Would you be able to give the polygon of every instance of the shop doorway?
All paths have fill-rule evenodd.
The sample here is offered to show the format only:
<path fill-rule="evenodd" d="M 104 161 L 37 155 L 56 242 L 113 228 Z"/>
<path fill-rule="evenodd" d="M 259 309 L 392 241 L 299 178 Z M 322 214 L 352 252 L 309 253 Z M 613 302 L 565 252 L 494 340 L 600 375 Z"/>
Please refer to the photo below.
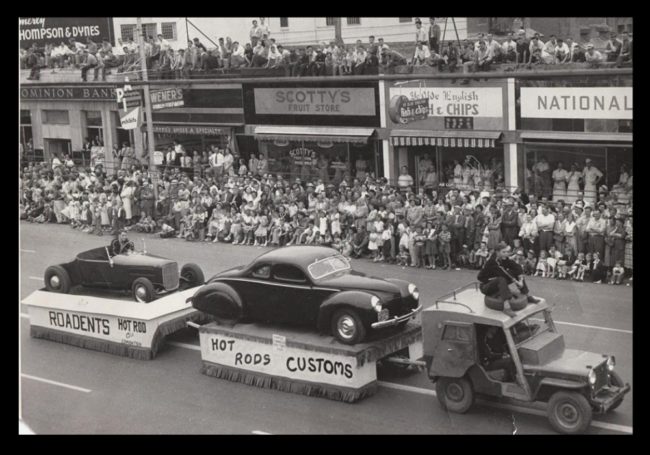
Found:
<path fill-rule="evenodd" d="M 50 160 L 56 156 L 61 158 L 67 155 L 71 155 L 72 151 L 71 144 L 71 140 L 65 139 L 51 139 L 45 138 L 44 141 L 46 157 Z"/>

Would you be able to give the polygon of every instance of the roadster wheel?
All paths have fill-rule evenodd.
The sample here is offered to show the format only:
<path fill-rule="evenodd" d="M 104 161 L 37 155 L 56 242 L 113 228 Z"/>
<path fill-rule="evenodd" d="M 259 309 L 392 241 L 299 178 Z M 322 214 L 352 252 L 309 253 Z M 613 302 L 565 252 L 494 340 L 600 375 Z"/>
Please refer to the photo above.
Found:
<path fill-rule="evenodd" d="M 199 286 L 204 284 L 205 282 L 204 274 L 199 266 L 193 263 L 186 263 L 182 268 L 180 273 L 182 288 L 187 289 Z"/>
<path fill-rule="evenodd" d="M 134 298 L 137 302 L 144 303 L 148 303 L 156 298 L 156 292 L 153 285 L 149 279 L 145 278 L 139 278 L 134 281 L 132 288 L 132 293 Z"/>
<path fill-rule="evenodd" d="M 347 308 L 336 311 L 332 319 L 332 333 L 341 343 L 352 345 L 360 342 L 365 338 L 366 330 L 358 314 L 353 310 Z"/>
<path fill-rule="evenodd" d="M 71 286 L 71 280 L 67 271 L 62 266 L 56 265 L 47 268 L 44 275 L 44 280 L 46 288 L 49 292 L 68 293 Z"/>
<path fill-rule="evenodd" d="M 465 378 L 458 378 L 440 377 L 436 383 L 436 394 L 441 405 L 448 410 L 458 413 L 465 413 L 470 409 L 474 402 L 475 396 L 471 382 Z"/>
<path fill-rule="evenodd" d="M 548 418 L 550 423 L 557 432 L 568 434 L 573 434 L 584 433 L 588 427 L 592 419 L 592 410 L 586 398 L 579 393 L 573 392 L 558 391 L 551 396 L 548 405 Z"/>

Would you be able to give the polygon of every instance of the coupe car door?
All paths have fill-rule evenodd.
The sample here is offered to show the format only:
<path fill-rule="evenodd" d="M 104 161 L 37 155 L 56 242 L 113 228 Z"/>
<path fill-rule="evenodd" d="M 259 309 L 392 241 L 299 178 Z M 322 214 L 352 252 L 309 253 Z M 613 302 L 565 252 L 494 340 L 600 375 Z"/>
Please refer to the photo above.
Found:
<path fill-rule="evenodd" d="M 313 307 L 310 303 L 313 296 L 311 288 L 311 284 L 301 269 L 292 265 L 284 264 L 274 264 L 272 271 L 272 286 L 276 289 L 274 293 L 275 302 L 273 319 L 283 322 L 299 324 L 309 324 L 315 319 L 311 313 Z"/>
<path fill-rule="evenodd" d="M 271 275 L 271 265 L 263 263 L 255 266 L 243 280 L 235 280 L 229 282 L 237 291 L 244 301 L 245 311 L 245 315 L 255 320 L 264 321 L 268 320 L 266 316 L 270 313 L 274 303 L 274 297 L 275 289 L 269 283 Z"/>

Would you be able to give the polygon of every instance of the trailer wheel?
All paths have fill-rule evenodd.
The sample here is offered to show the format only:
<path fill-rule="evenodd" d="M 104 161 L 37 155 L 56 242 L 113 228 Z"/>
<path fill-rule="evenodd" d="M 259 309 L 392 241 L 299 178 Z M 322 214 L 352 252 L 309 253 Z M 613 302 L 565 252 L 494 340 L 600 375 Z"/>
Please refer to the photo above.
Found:
<path fill-rule="evenodd" d="M 458 378 L 440 377 L 436 383 L 436 391 L 439 402 L 446 409 L 458 413 L 465 413 L 470 409 L 474 402 L 475 396 L 471 382 L 466 377 Z"/>

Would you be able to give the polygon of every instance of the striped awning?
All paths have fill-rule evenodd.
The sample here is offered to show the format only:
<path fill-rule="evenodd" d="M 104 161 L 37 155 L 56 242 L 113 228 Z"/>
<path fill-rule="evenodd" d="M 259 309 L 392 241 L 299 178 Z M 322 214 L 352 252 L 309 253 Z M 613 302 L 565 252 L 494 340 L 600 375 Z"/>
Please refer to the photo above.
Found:
<path fill-rule="evenodd" d="M 398 146 L 431 146 L 454 147 L 490 148 L 495 147 L 496 141 L 501 137 L 501 132 L 497 131 L 457 130 L 449 131 L 404 130 L 403 130 L 393 130 L 390 135 L 391 145 Z"/>
<path fill-rule="evenodd" d="M 322 127 L 257 126 L 254 134 L 256 139 L 264 141 L 274 141 L 278 140 L 287 141 L 307 141 L 311 142 L 328 141 L 339 143 L 367 143 L 370 136 L 374 133 L 374 129 L 370 128 L 344 128 Z"/>

